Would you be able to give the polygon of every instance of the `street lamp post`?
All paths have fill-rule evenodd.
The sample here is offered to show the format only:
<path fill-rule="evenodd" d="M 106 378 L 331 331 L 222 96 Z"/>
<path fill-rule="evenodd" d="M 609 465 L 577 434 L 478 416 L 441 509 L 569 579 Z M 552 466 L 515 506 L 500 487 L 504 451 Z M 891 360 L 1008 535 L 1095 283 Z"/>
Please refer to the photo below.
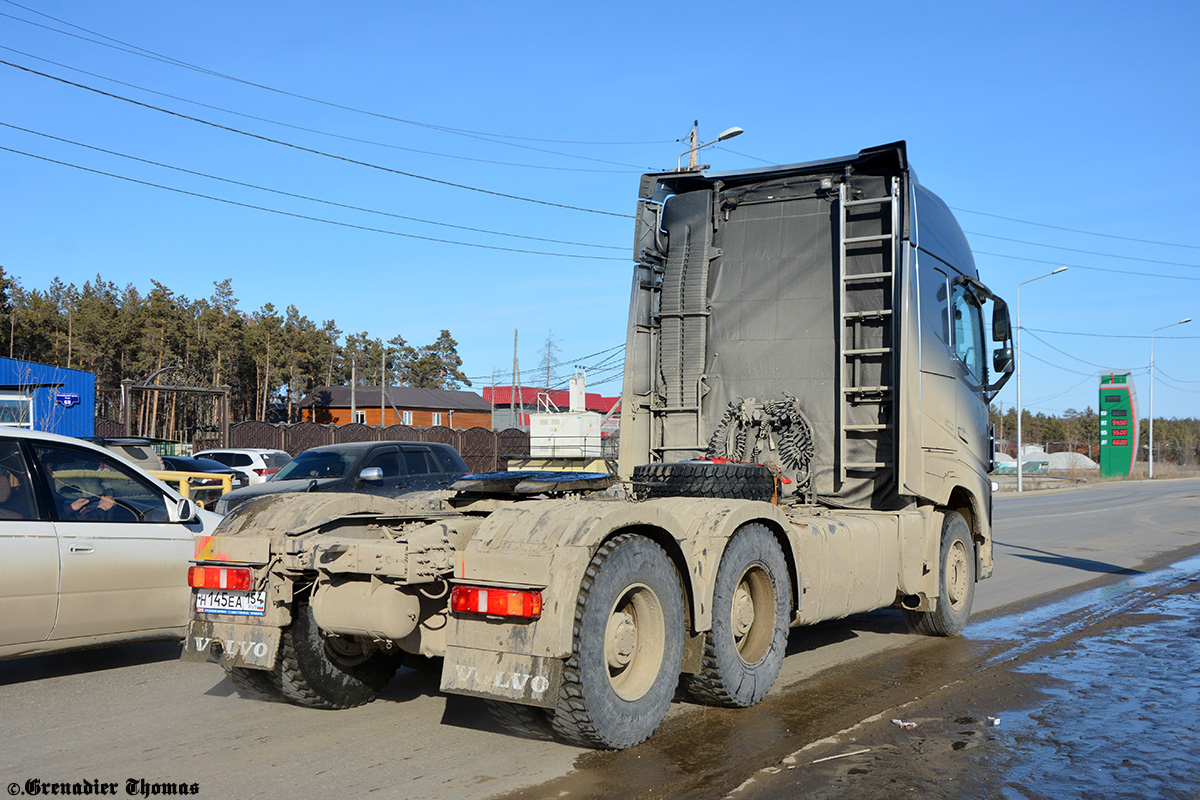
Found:
<path fill-rule="evenodd" d="M 1023 407 L 1022 402 L 1020 360 L 1021 349 L 1020 288 L 1026 284 L 1065 272 L 1068 268 L 1064 266 L 1029 280 L 1019 283 L 1016 290 L 1017 329 L 1016 348 L 1016 362 L 1015 366 L 1017 387 L 1017 492 L 1023 492 L 1023 477 L 1022 458 L 1023 452 L 1022 425 Z"/>
<path fill-rule="evenodd" d="M 1154 334 L 1161 330 L 1190 322 L 1192 318 L 1186 318 L 1179 321 L 1152 330 L 1150 338 L 1150 367 L 1149 371 L 1150 377 L 1149 406 L 1149 443 L 1148 452 L 1149 478 L 1153 478 L 1154 452 L 1153 448 L 1154 434 L 1154 414 L 1153 409 L 1154 387 Z M 1131 420 L 1136 426 L 1137 420 Z"/>
<path fill-rule="evenodd" d="M 701 149 L 737 136 L 744 132 L 742 128 L 735 126 L 727 129 L 720 134 L 717 139 L 701 144 L 697 144 L 698 132 L 696 123 L 689 136 L 691 146 L 678 157 L 677 164 L 677 171 L 683 171 L 682 164 L 682 156 L 689 155 L 689 171 L 708 168 L 698 165 L 697 152 Z"/>

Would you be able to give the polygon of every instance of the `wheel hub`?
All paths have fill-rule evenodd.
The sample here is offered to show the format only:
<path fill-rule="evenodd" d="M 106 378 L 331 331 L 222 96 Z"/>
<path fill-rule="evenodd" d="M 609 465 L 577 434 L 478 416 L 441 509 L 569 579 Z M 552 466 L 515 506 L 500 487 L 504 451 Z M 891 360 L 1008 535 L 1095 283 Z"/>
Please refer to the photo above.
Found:
<path fill-rule="evenodd" d="M 637 626 L 632 614 L 627 611 L 617 611 L 610 620 L 606 642 L 606 659 L 610 668 L 616 670 L 622 669 L 630 663 L 636 650 L 638 635 Z"/>
<path fill-rule="evenodd" d="M 640 698 L 650 689 L 658 675 L 662 660 L 666 629 L 662 605 L 653 591 L 648 586 L 639 583 L 626 588 L 609 613 L 604 634 L 604 654 L 610 686 L 618 697 L 631 702 Z"/>
<path fill-rule="evenodd" d="M 739 657 L 747 664 L 757 664 L 768 653 L 774 633 L 775 621 L 775 590 L 770 575 L 759 563 L 745 569 L 734 591 L 730 612 L 730 631 Z"/>
<path fill-rule="evenodd" d="M 965 548 L 961 541 L 955 541 L 947 557 L 946 585 L 947 597 L 952 607 L 960 608 L 965 601 L 969 591 L 970 569 Z"/>
<path fill-rule="evenodd" d="M 749 631 L 753 624 L 755 616 L 755 606 L 753 597 L 744 582 L 738 588 L 734 596 L 732 614 L 733 632 L 735 640 L 741 640 Z"/>

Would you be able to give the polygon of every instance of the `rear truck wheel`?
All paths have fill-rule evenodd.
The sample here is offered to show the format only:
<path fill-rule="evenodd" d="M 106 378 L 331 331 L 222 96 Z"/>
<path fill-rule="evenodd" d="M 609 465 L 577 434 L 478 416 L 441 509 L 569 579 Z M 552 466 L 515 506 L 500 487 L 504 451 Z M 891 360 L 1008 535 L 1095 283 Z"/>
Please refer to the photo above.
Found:
<path fill-rule="evenodd" d="M 664 464 L 648 464 L 635 467 L 632 481 L 637 498 L 645 500 L 660 497 L 698 497 L 740 499 L 771 501 L 775 494 L 775 480 L 769 468 L 762 464 L 702 461 L 690 461 Z"/>
<path fill-rule="evenodd" d="M 971 532 L 963 516 L 957 512 L 950 511 L 945 513 L 942 528 L 939 570 L 939 591 L 936 609 L 932 611 L 915 611 L 904 609 L 903 614 L 906 623 L 911 631 L 925 635 L 944 636 L 955 636 L 962 632 L 967 623 L 971 610 L 975 588 L 975 550 Z"/>
<path fill-rule="evenodd" d="M 282 632 L 278 669 L 280 692 L 289 701 L 302 706 L 324 709 L 343 709 L 355 707 L 372 701 L 386 685 L 396 670 L 397 662 L 393 656 L 363 650 L 351 640 L 324 636 L 316 624 L 311 607 L 305 600 L 297 603 L 292 624 Z"/>
<path fill-rule="evenodd" d="M 276 670 L 263 670 L 240 667 L 225 667 L 226 674 L 240 694 L 249 698 L 267 701 L 280 701 L 284 699 L 279 682 L 279 676 Z"/>
<path fill-rule="evenodd" d="M 671 704 L 681 671 L 684 636 L 683 591 L 674 565 L 660 546 L 640 535 L 623 534 L 605 543 L 592 558 L 579 591 L 575 612 L 573 651 L 564 668 L 563 684 L 551 718 L 554 731 L 567 742 L 592 747 L 624 750 L 645 740 L 655 731 Z"/>
<path fill-rule="evenodd" d="M 541 740 L 548 740 L 552 738 L 552 729 L 548 710 L 540 707 L 536 707 L 485 698 L 484 703 L 490 715 L 506 731 L 528 739 Z"/>
<path fill-rule="evenodd" d="M 791 604 L 791 582 L 786 560 L 777 540 L 765 526 L 753 523 L 744 526 L 731 540 L 721 560 L 714 587 L 712 628 L 706 636 L 701 671 L 688 682 L 688 692 L 706 704 L 732 707 L 747 707 L 759 703 L 771 688 L 781 669 L 787 645 Z"/>

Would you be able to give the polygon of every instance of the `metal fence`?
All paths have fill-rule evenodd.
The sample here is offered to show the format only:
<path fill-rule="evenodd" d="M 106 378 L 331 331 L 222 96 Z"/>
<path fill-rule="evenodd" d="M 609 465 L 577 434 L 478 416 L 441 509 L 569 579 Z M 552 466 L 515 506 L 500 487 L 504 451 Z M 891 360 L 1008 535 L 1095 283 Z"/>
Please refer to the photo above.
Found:
<path fill-rule="evenodd" d="M 444 443 L 455 447 L 473 472 L 503 471 L 509 459 L 530 457 L 530 438 L 528 432 L 513 428 L 497 431 L 476 427 L 465 429 L 452 429 L 444 427 L 419 428 L 401 425 L 382 427 L 359 424 L 325 425 L 315 423 L 275 424 L 258 421 L 246 421 L 230 425 L 229 442 L 222 442 L 218 430 L 198 430 L 192 443 L 192 451 L 225 447 L 251 447 L 283 450 L 294 456 L 313 447 L 332 444 L 366 441 L 403 441 Z M 117 438 L 124 436 L 124 425 L 116 420 L 97 417 L 95 421 L 95 436 Z"/>
<path fill-rule="evenodd" d="M 400 425 L 382 427 L 359 424 L 325 425 L 309 422 L 290 424 L 273 424 L 257 421 L 247 421 L 231 425 L 229 446 L 279 449 L 294 455 L 316 446 L 353 442 L 384 441 L 438 442 L 451 445 L 460 453 L 473 473 L 505 470 L 509 458 L 526 458 L 529 454 L 529 434 L 517 429 L 493 431 L 484 428 L 454 429 L 443 427 L 422 428 Z"/>

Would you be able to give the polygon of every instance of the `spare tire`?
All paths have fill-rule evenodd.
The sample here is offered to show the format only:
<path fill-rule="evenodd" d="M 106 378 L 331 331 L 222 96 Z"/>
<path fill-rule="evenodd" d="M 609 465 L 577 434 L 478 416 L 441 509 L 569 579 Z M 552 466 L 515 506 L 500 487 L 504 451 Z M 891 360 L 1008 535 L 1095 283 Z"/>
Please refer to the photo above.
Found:
<path fill-rule="evenodd" d="M 770 502 L 775 496 L 775 480 L 769 468 L 762 464 L 704 461 L 688 461 L 672 463 L 648 464 L 635 467 L 633 477 L 634 493 L 640 500 L 664 497 L 701 497 L 757 500 Z"/>

